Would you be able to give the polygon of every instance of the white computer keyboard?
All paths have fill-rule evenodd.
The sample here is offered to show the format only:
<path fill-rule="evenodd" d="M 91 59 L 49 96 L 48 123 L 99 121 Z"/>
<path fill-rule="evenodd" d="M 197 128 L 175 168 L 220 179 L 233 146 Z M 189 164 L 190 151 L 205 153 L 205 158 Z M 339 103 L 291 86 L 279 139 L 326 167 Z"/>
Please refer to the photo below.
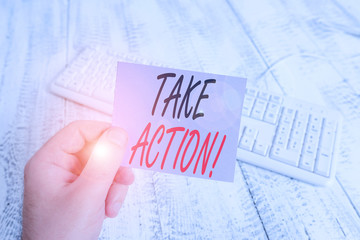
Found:
<path fill-rule="evenodd" d="M 270 93 L 252 88 L 248 88 L 244 100 L 237 156 L 239 160 L 316 185 L 327 185 L 334 179 L 336 154 L 341 126 L 341 119 L 337 112 L 312 104 L 292 98 Z M 110 51 L 88 48 L 81 53 L 50 85 L 50 89 L 53 93 L 110 115 L 112 115 L 117 61 L 121 61 L 161 66 L 161 64 L 125 55 L 116 54 Z"/>

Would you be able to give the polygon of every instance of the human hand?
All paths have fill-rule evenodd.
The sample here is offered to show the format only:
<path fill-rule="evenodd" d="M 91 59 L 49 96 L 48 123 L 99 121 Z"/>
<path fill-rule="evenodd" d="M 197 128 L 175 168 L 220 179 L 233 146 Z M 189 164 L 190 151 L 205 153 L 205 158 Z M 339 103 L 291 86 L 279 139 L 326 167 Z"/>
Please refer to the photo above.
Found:
<path fill-rule="evenodd" d="M 111 126 L 107 123 L 92 121 L 78 121 L 72 123 L 60 131 L 45 144 L 29 161 L 25 166 L 24 175 L 23 233 L 23 239 L 97 239 L 100 233 L 103 221 L 107 217 L 116 217 L 123 201 L 124 201 L 129 185 L 134 181 L 134 176 L 130 168 L 120 167 L 127 142 L 127 135 L 124 130 Z"/>

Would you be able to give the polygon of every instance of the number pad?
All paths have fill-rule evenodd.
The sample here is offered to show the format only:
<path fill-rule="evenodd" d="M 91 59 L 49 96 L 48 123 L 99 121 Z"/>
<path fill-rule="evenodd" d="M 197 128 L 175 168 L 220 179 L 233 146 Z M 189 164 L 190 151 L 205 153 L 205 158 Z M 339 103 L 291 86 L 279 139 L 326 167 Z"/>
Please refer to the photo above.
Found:
<path fill-rule="evenodd" d="M 260 133 L 264 131 L 260 124 L 258 129 L 251 127 L 245 126 L 242 132 L 239 143 L 240 148 L 258 155 L 278 161 L 324 177 L 329 177 L 331 172 L 331 164 L 333 160 L 333 151 L 337 127 L 337 120 L 319 108 L 313 107 L 301 102 L 287 102 L 283 105 L 284 99 L 280 96 L 261 91 L 254 89 L 247 89 L 243 106 L 243 115 L 253 119 L 264 122 L 275 129 L 271 139 L 265 140 Z"/>

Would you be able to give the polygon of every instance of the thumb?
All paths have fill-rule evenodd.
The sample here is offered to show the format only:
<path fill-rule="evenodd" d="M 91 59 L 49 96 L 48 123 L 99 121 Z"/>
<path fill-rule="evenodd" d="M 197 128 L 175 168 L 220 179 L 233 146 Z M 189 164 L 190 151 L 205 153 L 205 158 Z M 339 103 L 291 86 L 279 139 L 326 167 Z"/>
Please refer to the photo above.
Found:
<path fill-rule="evenodd" d="M 106 199 L 108 191 L 121 164 L 126 147 L 127 141 L 127 133 L 121 128 L 112 127 L 102 134 L 95 146 L 91 155 L 82 172 L 76 181 L 81 188 L 89 197 L 93 196 L 94 197 Z"/>

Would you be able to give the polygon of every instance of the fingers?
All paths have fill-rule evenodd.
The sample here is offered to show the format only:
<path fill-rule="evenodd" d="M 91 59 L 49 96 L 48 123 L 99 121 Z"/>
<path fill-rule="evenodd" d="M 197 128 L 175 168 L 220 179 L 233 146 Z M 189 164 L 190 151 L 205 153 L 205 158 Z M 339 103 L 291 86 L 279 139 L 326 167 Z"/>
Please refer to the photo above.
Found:
<path fill-rule="evenodd" d="M 120 167 L 116 174 L 114 181 L 110 188 L 106 199 L 105 212 L 106 216 L 112 218 L 117 216 L 120 209 L 125 199 L 129 186 L 130 185 L 134 182 L 134 175 L 131 168 L 124 167 Z"/>
<path fill-rule="evenodd" d="M 111 185 L 111 186 L 108 193 L 105 204 L 105 212 L 106 216 L 112 218 L 117 216 L 120 209 L 125 199 L 129 186 L 127 185 L 119 184 L 115 182 Z"/>
<path fill-rule="evenodd" d="M 121 164 L 127 142 L 127 135 L 125 131 L 120 128 L 113 127 L 104 132 L 100 137 L 95 146 L 91 155 L 79 177 L 75 182 L 82 190 L 84 190 L 89 197 L 96 197 L 103 201 L 105 200 L 109 189 Z"/>
<path fill-rule="evenodd" d="M 134 181 L 135 178 L 133 172 L 131 168 L 125 167 L 120 167 L 116 174 L 114 181 L 114 182 L 125 185 L 131 185 Z"/>
<path fill-rule="evenodd" d="M 57 148 L 61 147 L 60 148 L 61 151 L 71 154 L 79 152 L 85 146 L 86 142 L 90 142 L 94 141 L 100 137 L 111 125 L 108 123 L 96 121 L 75 121 L 66 126 L 65 128 L 60 131 L 53 137 L 48 141 L 47 145 Z"/>

